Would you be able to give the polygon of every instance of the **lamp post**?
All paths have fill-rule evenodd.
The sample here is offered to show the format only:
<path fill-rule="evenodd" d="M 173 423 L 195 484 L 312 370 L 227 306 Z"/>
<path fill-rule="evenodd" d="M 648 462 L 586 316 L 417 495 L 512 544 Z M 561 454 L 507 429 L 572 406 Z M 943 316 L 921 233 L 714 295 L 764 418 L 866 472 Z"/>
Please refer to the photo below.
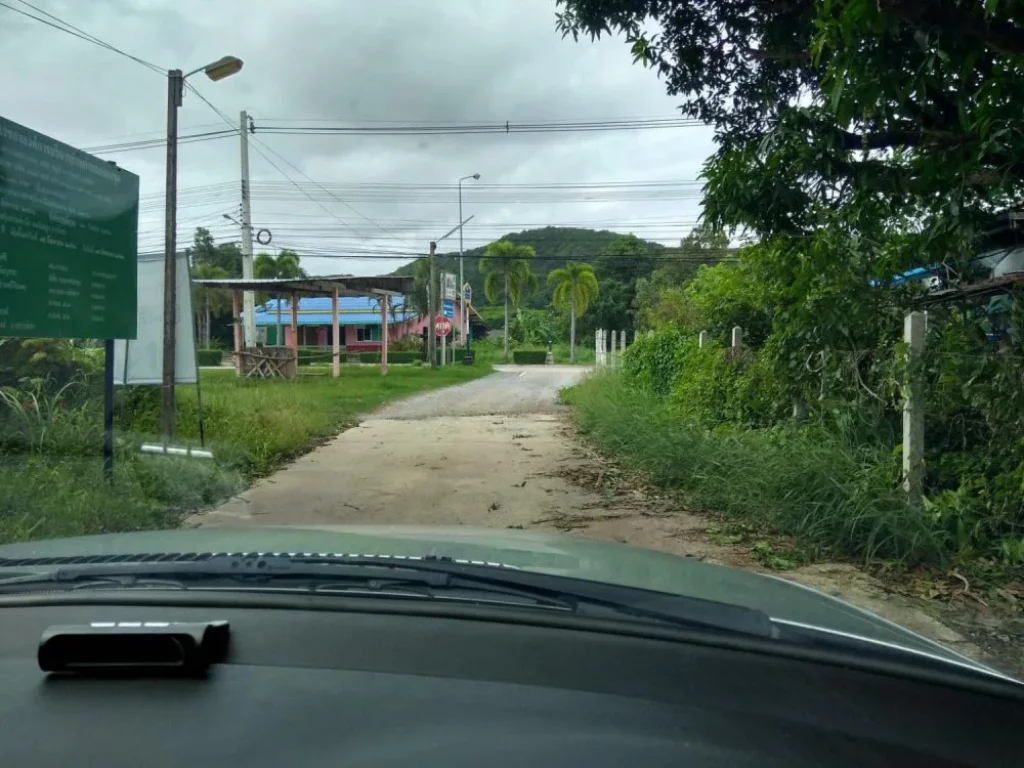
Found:
<path fill-rule="evenodd" d="M 462 226 L 460 223 L 459 232 L 459 246 L 460 250 L 459 269 L 459 284 L 460 304 L 462 308 L 460 312 L 460 330 L 463 348 L 467 350 L 467 339 L 468 311 L 465 299 L 463 233 Z M 458 182 L 459 210 L 459 223 L 463 222 L 462 205 L 462 182 L 468 179 L 480 180 L 480 173 L 476 173 L 460 178 Z"/>
<path fill-rule="evenodd" d="M 176 225 L 178 116 L 177 112 L 182 103 L 185 80 L 198 72 L 204 72 L 210 80 L 215 82 L 235 74 L 242 69 L 243 63 L 238 57 L 226 56 L 209 64 L 184 74 L 178 69 L 168 71 L 167 137 L 166 158 L 165 221 L 165 262 L 164 266 L 162 408 L 163 433 L 166 441 L 173 435 L 175 406 L 176 287 Z"/>

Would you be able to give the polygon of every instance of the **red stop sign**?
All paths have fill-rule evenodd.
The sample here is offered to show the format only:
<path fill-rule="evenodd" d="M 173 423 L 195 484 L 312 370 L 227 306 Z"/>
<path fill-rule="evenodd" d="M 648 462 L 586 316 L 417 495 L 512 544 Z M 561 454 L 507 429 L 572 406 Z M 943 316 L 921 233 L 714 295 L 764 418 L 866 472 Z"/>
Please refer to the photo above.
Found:
<path fill-rule="evenodd" d="M 450 335 L 452 328 L 451 320 L 443 316 L 439 315 L 435 317 L 435 335 L 440 337 Z"/>

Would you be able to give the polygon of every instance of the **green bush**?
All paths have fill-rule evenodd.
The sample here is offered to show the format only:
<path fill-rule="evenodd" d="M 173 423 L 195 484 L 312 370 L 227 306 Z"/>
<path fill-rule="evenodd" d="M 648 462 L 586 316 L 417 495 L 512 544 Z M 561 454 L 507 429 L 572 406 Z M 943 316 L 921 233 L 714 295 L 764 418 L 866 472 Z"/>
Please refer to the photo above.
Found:
<path fill-rule="evenodd" d="M 546 350 L 514 350 L 512 353 L 513 363 L 521 365 L 530 365 L 545 364 L 547 355 Z"/>
<path fill-rule="evenodd" d="M 389 364 L 409 364 L 422 359 L 422 355 L 418 352 L 400 351 L 391 351 L 389 348 L 388 358 Z M 378 352 L 363 352 L 358 354 L 360 363 L 376 364 L 380 364 L 381 354 Z"/>
<path fill-rule="evenodd" d="M 218 349 L 210 349 L 198 349 L 196 352 L 199 366 L 219 366 L 223 358 L 223 352 Z"/>

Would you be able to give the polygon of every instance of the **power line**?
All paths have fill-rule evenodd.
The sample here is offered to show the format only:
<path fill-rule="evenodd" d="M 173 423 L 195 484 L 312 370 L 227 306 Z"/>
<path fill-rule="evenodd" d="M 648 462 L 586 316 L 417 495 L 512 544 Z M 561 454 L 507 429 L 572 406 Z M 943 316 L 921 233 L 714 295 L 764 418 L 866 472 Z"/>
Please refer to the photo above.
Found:
<path fill-rule="evenodd" d="M 254 143 L 258 144 L 276 156 L 305 178 L 311 183 L 325 192 L 332 198 L 343 205 L 354 213 L 397 240 L 402 240 L 404 239 L 395 235 L 377 222 L 362 213 L 353 207 L 347 202 L 337 197 L 320 184 L 312 179 L 300 169 L 267 145 L 254 139 Z M 340 222 L 344 221 L 341 218 L 335 217 Z"/>
<path fill-rule="evenodd" d="M 83 151 L 93 154 L 109 154 L 155 148 L 162 148 L 166 146 L 166 137 L 158 139 L 150 139 L 81 148 Z M 222 130 L 182 135 L 178 137 L 178 145 L 195 143 L 237 135 L 237 130 Z"/>
<path fill-rule="evenodd" d="M 26 17 L 83 40 L 94 44 L 123 56 L 166 77 L 166 71 L 152 63 L 128 53 L 98 38 L 46 11 L 24 0 L 17 0 L 24 5 L 47 17 L 53 21 L 28 13 L 5 2 L 0 2 L 0 6 Z"/>
<path fill-rule="evenodd" d="M 674 128 L 706 127 L 702 121 L 690 118 L 672 117 L 668 118 L 628 119 L 595 121 L 573 120 L 538 122 L 498 122 L 427 124 L 422 123 L 400 125 L 384 123 L 373 125 L 348 124 L 344 125 L 256 125 L 257 132 L 291 135 L 325 135 L 338 134 L 376 136 L 401 136 L 542 133 L 643 130 Z"/>

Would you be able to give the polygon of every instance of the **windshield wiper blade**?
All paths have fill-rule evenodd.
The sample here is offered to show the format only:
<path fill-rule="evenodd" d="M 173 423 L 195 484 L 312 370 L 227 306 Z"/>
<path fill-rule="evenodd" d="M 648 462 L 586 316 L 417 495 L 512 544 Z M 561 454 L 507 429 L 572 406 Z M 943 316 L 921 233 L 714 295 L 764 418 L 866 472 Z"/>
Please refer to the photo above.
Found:
<path fill-rule="evenodd" d="M 458 594 L 468 599 L 479 594 L 491 602 L 503 598 L 515 598 L 514 604 L 522 606 L 524 600 L 541 607 L 561 608 L 583 615 L 616 618 L 628 617 L 683 627 L 773 638 L 777 634 L 767 613 L 730 604 L 571 577 L 551 575 L 493 564 L 480 564 L 435 557 L 407 558 L 270 554 L 237 556 L 219 555 L 188 561 L 73 565 L 0 579 L 0 592 L 34 586 L 81 588 L 89 584 L 111 586 L 111 580 L 124 579 L 128 587 L 134 578 L 140 587 L 150 586 L 154 580 L 174 580 L 186 584 L 208 585 L 219 580 L 253 585 L 300 582 L 315 590 L 344 591 L 341 587 L 397 595 L 407 589 L 409 595 L 447 597 Z"/>

